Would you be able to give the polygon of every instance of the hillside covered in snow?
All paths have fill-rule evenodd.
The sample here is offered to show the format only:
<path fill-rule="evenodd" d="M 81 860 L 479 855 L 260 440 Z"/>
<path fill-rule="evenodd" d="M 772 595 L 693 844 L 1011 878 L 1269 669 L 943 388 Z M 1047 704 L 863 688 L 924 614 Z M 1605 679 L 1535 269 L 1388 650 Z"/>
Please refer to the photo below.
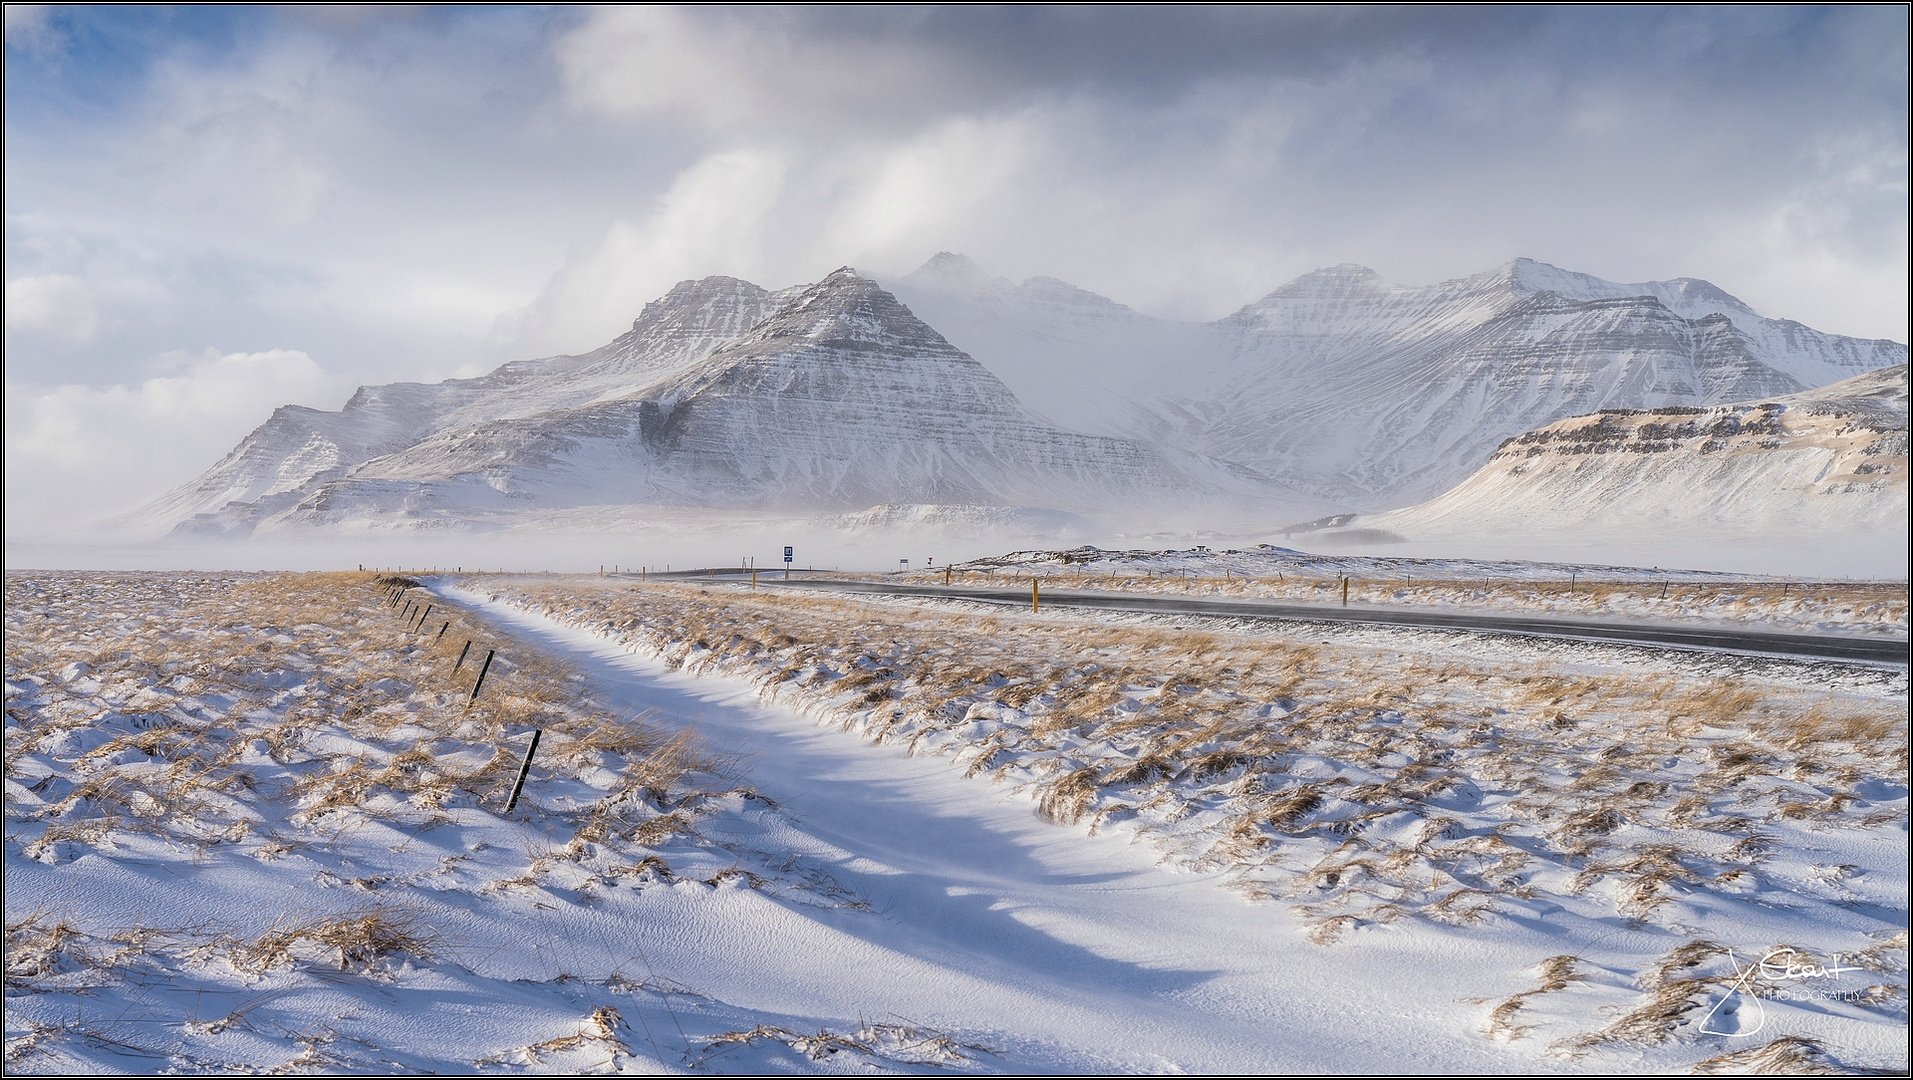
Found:
<path fill-rule="evenodd" d="M 1245 469 L 1144 442 L 1065 431 L 1028 412 L 995 376 L 951 345 L 873 282 L 846 268 L 807 288 L 774 294 L 726 277 L 686 283 L 646 309 L 630 333 L 590 355 L 508 365 L 481 379 L 363 389 L 340 413 L 284 408 L 206 475 L 142 512 L 145 521 L 219 535 L 310 527 L 463 527 L 582 507 L 641 505 L 843 512 L 889 503 L 1086 509 L 1115 503 L 1316 508 L 1323 505 Z"/>
<path fill-rule="evenodd" d="M 1562 420 L 1505 441 L 1482 468 L 1455 488 L 1424 504 L 1355 520 L 1350 525 L 1416 539 L 1444 536 L 1605 532 L 1660 535 L 1777 536 L 1899 531 L 1903 539 L 1907 521 L 1908 367 L 1900 364 L 1809 391 L 1708 408 L 1686 407 L 1606 411 Z"/>
<path fill-rule="evenodd" d="M 1355 509 L 1379 510 L 1432 497 L 1468 476 L 1503 439 L 1565 417 L 1608 408 L 1707 406 L 1805 390 L 1906 360 L 1906 345 L 1824 334 L 1794 322 L 1763 317 L 1726 292 L 1696 278 L 1622 285 L 1523 258 L 1476 276 L 1423 286 L 1395 286 L 1361 265 L 1315 270 L 1215 323 L 1159 320 L 1054 279 L 1032 278 L 1020 284 L 991 276 L 965 257 L 944 252 L 893 285 L 898 296 L 957 345 L 999 374 L 1030 407 L 1069 427 L 1160 442 L 1246 466 Z"/>

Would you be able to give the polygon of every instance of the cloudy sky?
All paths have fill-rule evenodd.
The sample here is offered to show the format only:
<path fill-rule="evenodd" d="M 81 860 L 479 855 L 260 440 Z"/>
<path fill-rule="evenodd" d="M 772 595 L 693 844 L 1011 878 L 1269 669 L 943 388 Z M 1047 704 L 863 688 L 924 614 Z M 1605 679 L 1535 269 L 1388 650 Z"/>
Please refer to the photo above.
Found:
<path fill-rule="evenodd" d="M 962 251 L 1000 275 L 1055 275 L 1159 316 L 1214 319 L 1315 267 L 1358 261 L 1399 282 L 1422 283 L 1477 272 L 1522 255 L 1619 281 L 1703 276 L 1767 313 L 1863 337 L 1907 338 L 1907 15 L 1904 7 L 1705 9 L 529 9 L 35 8 L 6 7 L 6 465 L 8 534 L 33 515 L 110 513 L 193 476 L 285 401 L 336 409 L 357 383 L 470 375 L 506 359 L 588 349 L 608 340 L 676 279 L 723 272 L 779 288 L 848 264 L 879 276 L 906 272 L 938 250 Z"/>

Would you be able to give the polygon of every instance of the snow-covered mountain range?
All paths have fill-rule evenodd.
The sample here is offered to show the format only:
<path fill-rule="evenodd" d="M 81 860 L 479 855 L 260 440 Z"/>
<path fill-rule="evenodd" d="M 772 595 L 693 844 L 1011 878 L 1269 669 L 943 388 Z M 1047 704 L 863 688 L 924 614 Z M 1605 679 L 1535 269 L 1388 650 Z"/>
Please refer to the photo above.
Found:
<path fill-rule="evenodd" d="M 1805 536 L 1905 530 L 1908 513 L 1908 368 L 1903 364 L 1800 393 L 1707 408 L 1687 407 L 1610 411 L 1570 418 L 1506 440 L 1483 467 L 1459 485 L 1428 503 L 1351 521 L 1357 531 L 1377 530 L 1414 540 L 1460 536 L 1576 534 L 1731 536 Z"/>
<path fill-rule="evenodd" d="M 1390 284 L 1365 267 L 1346 265 L 1310 272 L 1216 323 L 1181 323 L 1156 319 L 1050 278 L 1031 278 L 1020 285 L 990 276 L 965 257 L 944 253 L 895 284 L 897 295 L 957 345 L 999 374 L 1028 406 L 1074 429 L 1149 439 L 1246 466 L 1357 509 L 1382 509 L 1429 498 L 1469 475 L 1501 440 L 1564 417 L 1609 408 L 1711 405 L 1803 390 L 1907 360 L 1906 345 L 1825 334 L 1791 321 L 1767 319 L 1708 282 L 1690 279 L 1623 285 L 1523 259 L 1472 277 L 1417 287 Z"/>
<path fill-rule="evenodd" d="M 846 512 L 885 503 L 1091 508 L 1122 500 L 1163 505 L 1266 503 L 1308 510 L 1324 505 L 1245 469 L 1145 442 L 1065 431 L 1030 413 L 996 377 L 920 321 L 878 285 L 846 268 L 809 287 L 774 294 L 729 277 L 682 283 L 643 312 L 630 333 L 591 354 L 507 365 L 482 378 L 362 389 L 338 414 L 287 406 L 206 474 L 142 513 L 149 522 L 179 521 L 187 531 L 228 534 L 296 527 L 464 526 L 536 512 L 621 504 Z"/>
<path fill-rule="evenodd" d="M 880 505 L 929 507 L 927 520 L 979 518 L 972 508 L 1017 507 L 1030 513 L 1211 513 L 1272 525 L 1341 510 L 1380 510 L 1426 498 L 1469 476 L 1506 437 L 1603 408 L 1702 407 L 1806 390 L 1907 359 L 1905 345 L 1835 336 L 1759 315 L 1712 285 L 1691 279 L 1623 286 L 1522 259 L 1486 274 L 1424 287 L 1393 286 L 1362 267 L 1342 266 L 1307 274 L 1221 321 L 1194 324 L 1154 318 L 1051 278 L 1011 283 L 946 252 L 886 288 L 845 268 L 814 284 L 775 292 L 726 276 L 683 282 L 643 309 L 630 331 L 592 353 L 509 363 L 480 378 L 362 387 L 338 413 L 286 405 L 206 473 L 121 521 L 138 530 L 238 535 L 291 528 L 473 527 L 582 508 L 644 505 L 841 514 Z"/>

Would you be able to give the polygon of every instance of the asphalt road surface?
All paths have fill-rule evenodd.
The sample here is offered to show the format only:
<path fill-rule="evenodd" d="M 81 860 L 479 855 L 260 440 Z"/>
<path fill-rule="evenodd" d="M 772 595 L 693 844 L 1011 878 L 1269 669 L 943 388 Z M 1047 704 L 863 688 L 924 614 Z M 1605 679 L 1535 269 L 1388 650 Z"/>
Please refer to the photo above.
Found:
<path fill-rule="evenodd" d="M 1097 609 L 1204 617 L 1246 618 L 1309 623 L 1342 623 L 1459 630 L 1502 635 L 1615 642 L 1698 651 L 1745 653 L 1908 666 L 1909 644 L 1906 639 L 1794 633 L 1658 624 L 1636 624 L 1362 607 L 1320 606 L 1099 592 L 1041 590 L 1040 604 L 1047 607 Z M 972 588 L 797 577 L 761 572 L 760 583 L 766 586 L 887 594 L 1028 606 L 1031 598 L 1027 588 Z M 682 576 L 717 574 L 736 576 L 737 571 L 693 571 Z"/>

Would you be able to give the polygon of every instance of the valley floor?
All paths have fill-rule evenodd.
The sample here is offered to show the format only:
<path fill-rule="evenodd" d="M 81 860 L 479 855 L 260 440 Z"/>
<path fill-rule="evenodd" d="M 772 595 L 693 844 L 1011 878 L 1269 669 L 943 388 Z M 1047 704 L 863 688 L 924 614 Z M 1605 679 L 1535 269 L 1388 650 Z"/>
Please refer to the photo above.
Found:
<path fill-rule="evenodd" d="M 1486 656 L 1440 636 L 1370 629 L 1209 633 L 1139 616 L 1015 615 L 945 606 L 569 578 L 374 580 L 371 575 L 9 575 L 7 581 L 7 1066 L 17 1072 L 285 1069 L 312 1071 L 1575 1071 L 1906 1066 L 1906 675 L 1745 658 L 1664 660 L 1592 644 L 1507 643 Z M 532 729 L 545 732 L 520 805 L 503 806 Z M 476 648 L 499 657 L 472 702 Z"/>

